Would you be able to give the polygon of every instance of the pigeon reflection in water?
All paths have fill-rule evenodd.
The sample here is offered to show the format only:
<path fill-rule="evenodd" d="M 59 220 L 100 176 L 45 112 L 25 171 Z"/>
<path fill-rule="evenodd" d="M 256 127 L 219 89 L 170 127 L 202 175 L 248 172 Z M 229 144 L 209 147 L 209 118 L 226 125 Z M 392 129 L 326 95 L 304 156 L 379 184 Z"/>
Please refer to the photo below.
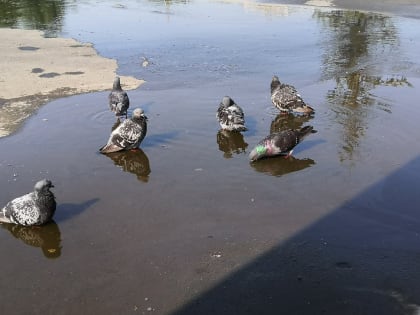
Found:
<path fill-rule="evenodd" d="M 313 118 L 313 116 L 311 115 L 300 115 L 296 116 L 292 114 L 284 114 L 280 113 L 272 120 L 270 128 L 270 134 L 277 133 L 285 130 L 292 129 L 299 129 L 303 127 L 303 125 Z"/>
<path fill-rule="evenodd" d="M 15 238 L 19 239 L 28 245 L 41 248 L 43 253 L 46 258 L 52 259 L 60 257 L 61 253 L 61 234 L 58 226 L 53 220 L 48 223 L 42 226 L 25 226 L 8 223 L 1 223 L 0 226 L 11 233 Z"/>
<path fill-rule="evenodd" d="M 140 149 L 133 151 L 124 151 L 111 153 L 106 155 L 113 160 L 114 164 L 122 168 L 123 171 L 131 173 L 136 175 L 137 179 L 144 182 L 148 182 L 149 176 L 151 172 L 149 160 L 145 153 Z"/>
<path fill-rule="evenodd" d="M 229 131 L 221 129 L 217 134 L 217 141 L 220 151 L 224 152 L 224 158 L 232 158 L 233 154 L 239 154 L 244 153 L 248 145 L 244 140 L 243 136 L 241 133 L 233 131 Z"/>
<path fill-rule="evenodd" d="M 314 160 L 308 158 L 302 159 L 297 159 L 292 156 L 287 159 L 283 157 L 279 156 L 274 158 L 258 160 L 258 161 L 251 163 L 251 165 L 256 171 L 267 174 L 273 176 L 281 176 L 285 175 L 289 173 L 300 171 L 315 164 Z"/>

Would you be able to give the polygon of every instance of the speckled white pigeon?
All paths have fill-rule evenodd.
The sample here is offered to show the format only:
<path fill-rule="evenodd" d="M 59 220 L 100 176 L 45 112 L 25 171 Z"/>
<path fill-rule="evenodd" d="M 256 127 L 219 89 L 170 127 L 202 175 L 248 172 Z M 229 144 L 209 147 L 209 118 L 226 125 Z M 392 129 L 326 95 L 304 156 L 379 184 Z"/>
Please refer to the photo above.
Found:
<path fill-rule="evenodd" d="M 127 93 L 121 88 L 120 79 L 117 75 L 113 83 L 113 88 L 109 95 L 109 106 L 112 112 L 114 112 L 116 116 L 125 116 L 127 119 L 127 111 L 129 107 L 129 99 Z"/>
<path fill-rule="evenodd" d="M 98 150 L 102 153 L 110 153 L 124 150 L 128 150 L 137 149 L 140 144 L 146 135 L 147 131 L 147 118 L 144 112 L 141 108 L 136 108 L 133 112 L 132 117 L 123 121 L 117 128 L 112 131 L 108 141 L 106 145 Z"/>
<path fill-rule="evenodd" d="M 300 95 L 295 88 L 291 85 L 285 84 L 280 82 L 278 76 L 273 76 L 271 84 L 271 100 L 274 106 L 284 113 L 297 113 L 307 115 L 314 113 L 314 109 L 305 103 Z"/>
<path fill-rule="evenodd" d="M 247 129 L 245 126 L 244 112 L 229 96 L 225 96 L 220 104 L 216 114 L 216 117 L 218 120 L 222 129 L 230 131 L 246 131 Z"/>
<path fill-rule="evenodd" d="M 17 224 L 25 226 L 40 225 L 47 223 L 52 219 L 56 209 L 56 203 L 54 194 L 50 190 L 53 186 L 50 180 L 43 179 L 37 182 L 34 187 L 34 191 L 25 195 L 14 199 L 7 203 L 5 207 L 0 210 L 0 222 Z"/>

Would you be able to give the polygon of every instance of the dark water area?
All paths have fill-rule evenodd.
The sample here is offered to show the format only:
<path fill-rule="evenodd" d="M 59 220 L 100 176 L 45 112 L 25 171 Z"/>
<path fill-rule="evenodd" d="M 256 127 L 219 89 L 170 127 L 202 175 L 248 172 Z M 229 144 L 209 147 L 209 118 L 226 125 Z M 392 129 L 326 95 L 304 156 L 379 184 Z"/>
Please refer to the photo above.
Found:
<path fill-rule="evenodd" d="M 106 105 L 108 92 L 72 96 L 50 102 L 29 119 L 18 133 L 0 140 L 0 204 L 31 190 L 38 178 L 51 178 L 58 204 L 53 223 L 37 229 L 1 225 L 0 233 L 2 260 L 1 304 L 4 314 L 20 313 L 43 314 L 105 313 L 210 314 L 415 314 L 419 313 L 420 215 L 418 187 L 420 182 L 419 107 L 420 65 L 417 58 L 420 44 L 419 20 L 361 12 L 291 6 L 265 6 L 248 3 L 146 1 L 104 2 L 65 2 L 57 34 L 93 43 L 100 54 L 118 60 L 118 73 L 147 80 L 140 88 L 128 92 L 131 102 L 130 113 L 136 106 L 144 109 L 149 119 L 148 132 L 139 151 L 102 155 L 97 151 L 107 140 L 116 119 Z M 317 130 L 295 148 L 292 159 L 281 157 L 250 163 L 247 156 L 255 144 L 270 133 L 310 124 Z M 271 104 L 269 88 L 273 74 L 294 85 L 316 112 L 313 117 L 281 116 Z M 221 131 L 214 115 L 223 95 L 230 95 L 244 110 L 248 131 L 235 135 Z"/>

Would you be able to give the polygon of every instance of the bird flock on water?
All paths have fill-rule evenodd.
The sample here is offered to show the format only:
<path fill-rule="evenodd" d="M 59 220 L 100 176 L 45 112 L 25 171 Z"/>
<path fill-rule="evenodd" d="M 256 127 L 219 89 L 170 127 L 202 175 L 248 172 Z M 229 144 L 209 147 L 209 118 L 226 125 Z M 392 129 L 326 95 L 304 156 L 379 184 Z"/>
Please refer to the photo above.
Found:
<path fill-rule="evenodd" d="M 120 151 L 137 150 L 146 135 L 148 119 L 142 108 L 135 108 L 128 119 L 128 110 L 130 103 L 127 93 L 122 89 L 119 76 L 114 79 L 112 90 L 108 97 L 110 110 L 117 116 L 117 122 L 112 131 L 106 144 L 99 149 L 100 153 L 107 154 Z M 34 191 L 9 201 L 0 211 L 0 223 L 8 223 L 26 226 L 37 226 L 45 224 L 52 220 L 56 209 L 56 202 L 54 194 L 50 189 L 54 187 L 50 180 L 42 179 L 35 184 Z M 288 129 L 270 134 L 256 144 L 249 154 L 249 158 L 253 163 L 259 159 L 282 155 L 287 158 L 291 156 L 294 148 L 298 144 L 309 134 L 316 132 L 311 125 L 296 129 Z M 280 82 L 278 76 L 273 76 L 271 84 L 271 100 L 274 106 L 283 114 L 314 115 L 314 109 L 306 104 L 295 88 L 291 85 Z M 216 112 L 216 117 L 222 129 L 227 131 L 236 133 L 246 131 L 245 116 L 241 107 L 229 96 L 224 96 Z"/>

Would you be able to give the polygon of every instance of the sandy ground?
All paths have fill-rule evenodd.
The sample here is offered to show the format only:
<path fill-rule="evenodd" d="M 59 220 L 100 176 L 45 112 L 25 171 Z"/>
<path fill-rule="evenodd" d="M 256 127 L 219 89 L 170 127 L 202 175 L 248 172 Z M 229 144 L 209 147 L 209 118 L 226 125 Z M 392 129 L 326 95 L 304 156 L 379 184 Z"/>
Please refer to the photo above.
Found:
<path fill-rule="evenodd" d="M 73 39 L 57 38 L 44 38 L 42 32 L 33 30 L 5 29 L 0 29 L 0 80 L 1 84 L 0 93 L 0 137 L 8 135 L 17 129 L 25 119 L 35 112 L 37 108 L 54 98 L 76 94 L 110 89 L 118 66 L 116 61 L 99 56 L 90 43 L 81 43 Z M 144 82 L 135 78 L 121 76 L 122 87 L 127 90 L 136 88 Z"/>

